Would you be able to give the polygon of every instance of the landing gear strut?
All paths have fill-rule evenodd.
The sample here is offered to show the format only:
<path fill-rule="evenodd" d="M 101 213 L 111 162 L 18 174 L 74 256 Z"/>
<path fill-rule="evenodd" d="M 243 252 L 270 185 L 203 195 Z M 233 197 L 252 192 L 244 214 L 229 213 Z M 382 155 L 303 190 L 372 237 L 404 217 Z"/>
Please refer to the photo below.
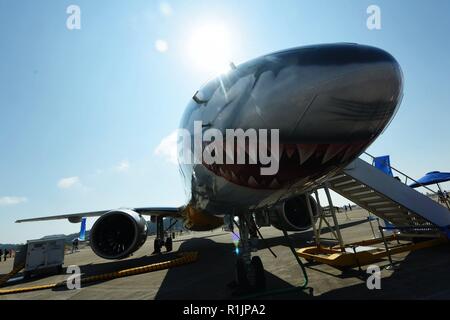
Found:
<path fill-rule="evenodd" d="M 156 237 L 154 241 L 154 250 L 152 254 L 160 254 L 161 252 L 162 247 L 165 246 L 167 252 L 171 252 L 173 248 L 173 242 L 171 237 L 169 235 L 166 239 L 163 220 L 163 217 L 156 217 Z"/>
<path fill-rule="evenodd" d="M 232 294 L 239 295 L 252 293 L 266 290 L 266 286 L 265 271 L 261 259 L 257 256 L 252 257 L 252 252 L 257 252 L 257 227 L 252 216 L 239 215 L 239 222 L 237 222 L 239 230 L 239 244 L 236 250 L 237 255 L 236 268 L 236 277 L 235 281 L 231 283 L 231 287 L 236 290 Z"/>

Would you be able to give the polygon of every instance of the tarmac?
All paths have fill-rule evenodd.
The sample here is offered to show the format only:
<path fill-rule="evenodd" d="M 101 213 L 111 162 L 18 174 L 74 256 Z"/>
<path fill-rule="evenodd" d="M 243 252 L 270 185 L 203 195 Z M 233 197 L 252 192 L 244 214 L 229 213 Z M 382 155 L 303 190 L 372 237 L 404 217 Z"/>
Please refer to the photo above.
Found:
<path fill-rule="evenodd" d="M 393 259 L 399 266 L 399 270 L 386 270 L 390 262 L 386 259 L 376 263 L 381 269 L 381 289 L 369 290 L 366 283 L 369 276 L 365 267 L 351 269 L 344 272 L 327 265 L 306 262 L 310 290 L 291 290 L 285 293 L 270 294 L 271 291 L 296 288 L 303 283 L 303 275 L 280 230 L 269 227 L 260 229 L 267 243 L 276 254 L 276 259 L 261 240 L 258 254 L 262 259 L 266 272 L 268 294 L 260 299 L 450 299 L 450 245 L 443 245 L 411 252 L 394 255 Z M 59 300 L 73 299 L 92 300 L 112 299 L 117 300 L 143 300 L 228 299 L 233 298 L 227 284 L 234 279 L 235 254 L 231 234 L 220 230 L 211 232 L 185 233 L 174 240 L 174 251 L 189 252 L 198 251 L 198 260 L 193 263 L 168 269 L 83 285 L 80 289 L 70 290 L 64 287 L 14 294 L 0 295 L 0 300 L 28 300 L 32 299 Z M 105 260 L 96 256 L 89 247 L 81 248 L 78 252 L 66 254 L 64 266 L 79 265 L 83 276 L 87 276 L 141 266 L 174 258 L 177 252 L 151 256 L 154 239 L 150 236 L 144 246 L 127 259 L 118 261 Z M 346 214 L 342 212 L 337 215 L 343 237 L 346 243 L 373 238 L 374 234 L 367 219 L 367 212 L 363 210 L 352 210 Z M 63 281 L 70 276 L 65 273 L 55 275 L 34 277 L 25 282 L 18 273 L 16 279 L 0 289 L 9 289 L 41 285 Z M 312 230 L 304 232 L 290 234 L 296 248 L 311 246 Z M 5 262 L 0 262 L 0 275 L 12 270 L 13 259 L 9 259 Z M 372 222 L 374 229 L 377 230 L 376 222 Z M 323 234 L 325 238 L 331 234 Z"/>

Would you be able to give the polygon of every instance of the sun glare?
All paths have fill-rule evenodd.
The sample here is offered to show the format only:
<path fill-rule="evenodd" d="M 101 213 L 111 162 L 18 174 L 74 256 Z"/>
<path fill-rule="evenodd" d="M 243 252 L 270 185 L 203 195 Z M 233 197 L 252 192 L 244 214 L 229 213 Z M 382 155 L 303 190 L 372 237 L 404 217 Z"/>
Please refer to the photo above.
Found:
<path fill-rule="evenodd" d="M 231 56 L 231 38 L 228 30 L 224 25 L 218 24 L 205 24 L 193 30 L 189 39 L 188 40 L 188 53 L 195 67 L 204 71 L 218 74 L 227 72 L 230 68 Z"/>

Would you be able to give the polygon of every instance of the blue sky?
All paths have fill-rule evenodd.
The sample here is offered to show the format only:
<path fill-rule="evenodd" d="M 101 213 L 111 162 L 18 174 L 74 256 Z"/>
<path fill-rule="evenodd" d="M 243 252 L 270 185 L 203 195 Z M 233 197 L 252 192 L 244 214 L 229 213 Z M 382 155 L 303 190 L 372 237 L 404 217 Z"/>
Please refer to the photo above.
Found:
<path fill-rule="evenodd" d="M 230 34 L 229 49 L 232 60 L 237 64 L 265 53 L 301 45 L 331 42 L 354 42 L 379 46 L 394 55 L 402 66 L 405 78 L 405 96 L 399 112 L 389 128 L 368 151 L 376 155 L 390 154 L 392 164 L 416 178 L 431 170 L 450 171 L 449 158 L 450 81 L 449 0 L 422 1 L 271 1 L 265 0 L 213 1 L 105 1 L 1 0 L 0 8 L 0 242 L 15 242 L 50 234 L 76 232 L 80 227 L 64 221 L 17 225 L 12 223 L 18 218 L 97 210 L 126 206 L 170 206 L 183 204 L 184 194 L 177 168 L 162 155 L 154 154 L 159 144 L 177 128 L 184 107 L 200 85 L 213 75 L 211 70 L 199 67 L 188 53 L 189 40 L 197 27 L 219 24 Z M 366 26 L 367 8 L 371 3 L 381 7 L 382 30 L 368 30 Z M 66 9 L 73 3 L 81 8 L 81 30 L 68 30 Z M 166 52 L 155 49 L 156 40 L 163 40 L 169 46 Z"/>

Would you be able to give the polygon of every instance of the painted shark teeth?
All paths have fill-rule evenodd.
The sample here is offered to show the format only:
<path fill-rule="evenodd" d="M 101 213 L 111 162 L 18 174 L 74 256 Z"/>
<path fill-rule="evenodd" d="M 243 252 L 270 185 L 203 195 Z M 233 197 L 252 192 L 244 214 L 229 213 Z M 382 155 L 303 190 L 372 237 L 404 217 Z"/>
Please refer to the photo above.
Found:
<path fill-rule="evenodd" d="M 313 155 L 317 148 L 317 145 L 299 144 L 297 147 L 300 157 L 300 164 L 302 164 L 305 162 Z"/>
<path fill-rule="evenodd" d="M 333 158 L 345 148 L 345 146 L 341 145 L 330 145 L 327 149 L 327 150 L 322 160 L 322 164 L 323 164 L 327 162 Z"/>
<path fill-rule="evenodd" d="M 278 182 L 276 178 L 274 178 L 270 184 L 269 187 L 275 189 L 277 189 L 281 187 L 280 183 Z"/>
<path fill-rule="evenodd" d="M 257 188 L 259 187 L 259 185 L 255 178 L 253 176 L 249 176 L 251 177 L 247 180 L 249 181 L 247 182 L 250 187 Z"/>
<path fill-rule="evenodd" d="M 230 179 L 231 179 L 230 173 L 229 170 L 224 170 L 224 177 L 229 180 Z"/>
<path fill-rule="evenodd" d="M 294 168 L 292 179 L 299 179 L 312 170 L 334 159 L 344 161 L 349 159 L 362 149 L 363 143 L 354 143 L 350 145 L 342 144 L 284 144 L 280 143 L 277 147 L 279 152 L 280 169 L 287 170 L 284 168 Z M 290 178 L 283 174 L 266 177 L 260 176 L 259 169 L 263 166 L 256 161 L 256 163 L 234 164 L 227 164 L 225 160 L 224 164 L 212 166 L 205 164 L 208 169 L 215 172 L 217 176 L 220 176 L 235 184 L 256 189 L 279 189 L 284 186 Z M 253 147 L 247 142 L 239 151 L 245 152 L 246 158 L 246 162 L 250 160 L 250 156 Z M 316 159 L 317 163 L 311 162 L 312 158 L 318 158 L 320 154 L 320 160 Z M 270 154 L 271 146 L 260 146 L 266 148 Z M 308 163 L 308 168 L 300 168 L 304 163 Z M 254 146 L 256 151 L 260 151 L 259 146 Z M 299 162 L 298 169 L 295 169 L 295 163 Z M 224 150 L 224 156 L 228 155 Z M 298 153 L 299 160 L 296 158 Z"/>
<path fill-rule="evenodd" d="M 232 170 L 231 173 L 231 180 L 236 183 L 239 183 L 239 179 L 238 178 Z"/>
<path fill-rule="evenodd" d="M 342 158 L 342 161 L 346 161 L 347 160 L 356 153 L 361 146 L 360 144 L 356 144 L 349 146 L 346 151 Z"/>
<path fill-rule="evenodd" d="M 290 158 L 291 158 L 294 154 L 296 150 L 296 146 L 292 145 L 286 145 L 285 147 L 285 151 L 289 159 Z"/>

